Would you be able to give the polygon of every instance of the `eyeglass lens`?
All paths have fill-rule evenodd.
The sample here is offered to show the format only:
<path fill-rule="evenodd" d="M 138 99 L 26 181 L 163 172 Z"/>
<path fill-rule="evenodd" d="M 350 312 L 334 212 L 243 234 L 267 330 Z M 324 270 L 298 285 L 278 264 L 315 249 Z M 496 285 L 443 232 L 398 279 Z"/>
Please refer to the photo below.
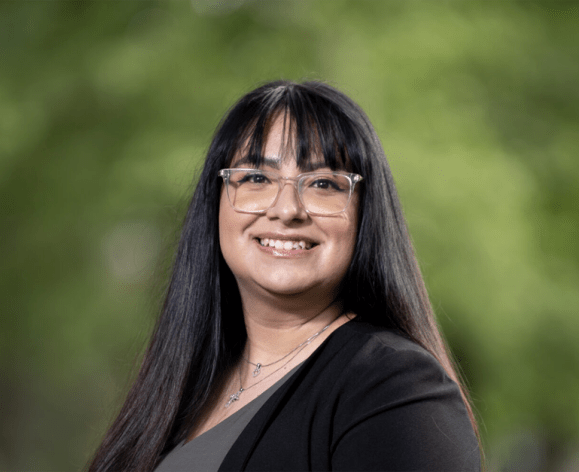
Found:
<path fill-rule="evenodd" d="M 298 191 L 305 209 L 309 212 L 321 214 L 328 214 L 339 213 L 345 209 L 349 200 L 351 183 L 348 177 L 340 174 L 322 173 L 317 173 L 300 178 L 298 185 Z M 279 179 L 275 174 L 244 170 L 231 170 L 229 178 L 228 195 L 233 206 L 240 211 L 257 212 L 267 210 L 275 202 L 280 188 Z"/>

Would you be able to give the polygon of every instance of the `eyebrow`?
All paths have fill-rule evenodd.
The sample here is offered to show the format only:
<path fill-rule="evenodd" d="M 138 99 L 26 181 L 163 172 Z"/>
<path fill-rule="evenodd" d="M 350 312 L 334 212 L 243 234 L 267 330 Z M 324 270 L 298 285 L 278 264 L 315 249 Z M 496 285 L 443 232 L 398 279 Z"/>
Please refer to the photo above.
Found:
<path fill-rule="evenodd" d="M 281 159 L 276 159 L 268 157 L 262 157 L 261 160 L 264 165 L 279 170 L 281 166 Z M 319 161 L 317 162 L 309 162 L 306 170 L 310 171 L 314 171 L 323 168 L 328 168 L 327 164 L 323 161 Z M 232 167 L 234 168 L 241 167 L 248 164 L 253 165 L 249 157 L 250 156 L 245 156 L 236 162 Z"/>

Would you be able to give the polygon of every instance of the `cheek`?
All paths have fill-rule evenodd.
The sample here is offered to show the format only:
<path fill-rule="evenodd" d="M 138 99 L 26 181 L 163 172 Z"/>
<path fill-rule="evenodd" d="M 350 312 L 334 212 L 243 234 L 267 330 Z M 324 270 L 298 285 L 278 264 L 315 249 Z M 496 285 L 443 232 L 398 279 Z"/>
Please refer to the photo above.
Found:
<path fill-rule="evenodd" d="M 341 250 L 343 251 L 343 255 L 344 265 L 348 268 L 351 262 L 355 248 L 357 231 L 355 227 L 348 230 L 344 236 L 342 245 Z"/>
<path fill-rule="evenodd" d="M 230 205 L 226 195 L 222 191 L 219 212 L 218 222 L 219 232 L 219 242 L 222 254 L 228 266 L 231 268 L 236 265 L 234 258 L 237 251 L 235 249 L 236 229 L 234 212 Z"/>
<path fill-rule="evenodd" d="M 224 239 L 232 232 L 230 227 L 231 221 L 231 217 L 229 214 L 230 206 L 226 195 L 222 189 L 219 210 L 218 220 L 219 236 L 220 244 L 223 246 Z"/>
<path fill-rule="evenodd" d="M 331 241 L 331 249 L 326 255 L 331 259 L 327 262 L 336 268 L 336 270 L 340 272 L 347 270 L 351 262 L 355 248 L 357 233 L 357 220 L 355 215 L 346 214 L 344 220 L 340 221 L 334 221 L 326 229 L 326 233 L 332 236 L 328 239 Z"/>
<path fill-rule="evenodd" d="M 357 238 L 359 227 L 358 229 L 359 217 L 359 196 L 357 192 L 355 192 L 349 206 L 348 217 L 350 225 L 349 232 L 351 251 L 351 257 L 355 249 Z"/>
<path fill-rule="evenodd" d="M 245 231 L 257 218 L 253 215 L 245 214 L 236 212 L 231 206 L 226 195 L 223 191 L 221 195 L 218 220 L 219 241 L 221 252 L 226 263 L 234 274 L 244 270 L 247 264 L 244 260 L 249 249 L 247 245 L 249 244 Z"/>
<path fill-rule="evenodd" d="M 351 262 L 355 250 L 358 228 L 357 198 L 352 204 L 346 215 L 347 220 L 341 229 L 339 241 L 341 259 L 342 259 L 344 265 L 348 268 Z"/>

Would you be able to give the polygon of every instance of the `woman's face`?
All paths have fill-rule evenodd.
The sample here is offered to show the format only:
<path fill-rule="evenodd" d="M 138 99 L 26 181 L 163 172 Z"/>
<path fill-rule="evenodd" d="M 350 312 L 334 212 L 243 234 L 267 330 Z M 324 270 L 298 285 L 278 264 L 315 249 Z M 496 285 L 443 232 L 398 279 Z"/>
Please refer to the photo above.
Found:
<path fill-rule="evenodd" d="M 311 216 L 302 208 L 293 184 L 289 183 L 283 187 L 275 204 L 265 214 L 249 214 L 235 211 L 229 202 L 224 186 L 221 192 L 219 219 L 219 235 L 221 249 L 225 260 L 237 280 L 241 295 L 248 294 L 253 296 L 306 294 L 311 296 L 334 299 L 337 295 L 337 289 L 349 266 L 352 258 L 356 239 L 357 223 L 358 195 L 355 191 L 345 212 L 330 216 Z M 284 143 L 282 118 L 275 120 L 269 132 L 265 149 L 267 160 L 262 169 L 276 172 L 283 176 L 294 177 L 304 172 L 297 168 L 294 156 L 279 157 Z M 311 249 L 285 249 L 284 245 L 289 242 L 293 243 L 303 241 Z M 241 156 L 237 156 L 230 167 L 235 167 Z M 317 171 L 330 171 L 327 167 Z M 264 241 L 269 245 L 263 247 Z"/>

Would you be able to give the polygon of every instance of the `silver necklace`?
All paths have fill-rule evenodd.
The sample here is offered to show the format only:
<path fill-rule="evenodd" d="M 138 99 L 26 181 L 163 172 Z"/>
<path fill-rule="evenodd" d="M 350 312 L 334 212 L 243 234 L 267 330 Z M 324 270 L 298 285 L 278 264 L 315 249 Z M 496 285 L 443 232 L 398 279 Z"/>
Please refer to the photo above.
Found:
<path fill-rule="evenodd" d="M 254 383 L 245 388 L 242 386 L 241 369 L 241 365 L 238 370 L 239 380 L 240 387 L 238 391 L 230 395 L 224 407 L 227 408 L 234 402 L 239 400 L 240 395 L 244 392 L 265 380 L 286 366 L 308 345 L 329 327 L 335 320 L 334 320 L 323 328 L 323 329 L 316 333 L 296 347 L 283 357 L 274 362 L 264 366 L 259 363 L 256 364 L 251 362 L 244 357 L 244 360 L 250 364 L 256 366 L 256 370 L 259 370 L 256 375 L 254 370 L 253 378 L 258 375 L 261 367 L 267 367 L 277 363 L 286 358 L 291 354 L 295 352 L 295 354 L 282 365 L 271 373 Z"/>
<path fill-rule="evenodd" d="M 298 349 L 307 345 L 308 345 L 328 328 L 334 322 L 332 321 L 318 332 L 314 334 L 290 351 L 285 355 L 281 358 L 271 363 L 264 365 L 258 362 L 256 363 L 252 362 L 243 355 L 243 359 L 248 363 L 256 367 L 255 368 L 252 374 L 253 377 L 257 377 L 261 373 L 261 369 L 274 365 L 286 358 Z"/>

